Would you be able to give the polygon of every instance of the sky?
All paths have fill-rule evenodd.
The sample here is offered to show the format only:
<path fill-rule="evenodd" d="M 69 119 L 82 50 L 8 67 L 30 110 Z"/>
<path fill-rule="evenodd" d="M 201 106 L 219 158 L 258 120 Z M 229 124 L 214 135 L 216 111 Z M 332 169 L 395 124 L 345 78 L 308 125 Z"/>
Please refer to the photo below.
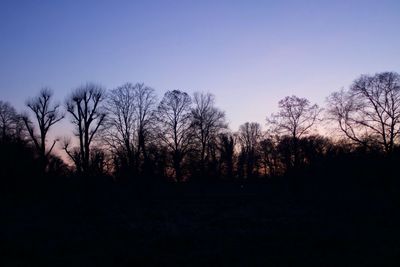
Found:
<path fill-rule="evenodd" d="M 179 89 L 191 94 L 196 91 L 209 92 L 215 94 L 217 106 L 225 111 L 232 130 L 237 130 L 238 126 L 247 121 L 255 121 L 264 126 L 266 116 L 277 110 L 279 100 L 288 95 L 304 97 L 323 106 L 326 98 L 333 91 L 349 86 L 351 82 L 362 74 L 371 74 L 384 71 L 400 71 L 400 0 L 316 1 L 219 1 L 215 0 L 190 1 L 110 1 L 60 0 L 44 1 L 0 0 L 0 99 L 11 103 L 20 111 L 25 110 L 24 104 L 27 98 L 35 96 L 44 85 L 52 88 L 58 101 L 62 103 L 73 89 L 87 82 L 94 82 L 110 89 L 128 82 L 142 82 L 155 89 L 160 100 L 167 90 Z M 54 130 L 53 135 L 65 134 L 69 124 L 67 119 Z"/>

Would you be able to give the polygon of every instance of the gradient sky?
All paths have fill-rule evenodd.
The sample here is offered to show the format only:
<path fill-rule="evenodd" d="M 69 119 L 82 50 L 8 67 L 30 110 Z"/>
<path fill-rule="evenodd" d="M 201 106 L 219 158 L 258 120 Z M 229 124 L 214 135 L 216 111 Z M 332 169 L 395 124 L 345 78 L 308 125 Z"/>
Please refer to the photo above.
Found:
<path fill-rule="evenodd" d="M 42 86 L 51 86 L 60 102 L 70 93 L 71 89 L 89 81 L 97 82 L 110 89 L 126 82 L 142 82 L 155 88 L 160 99 L 166 90 L 178 89 L 190 92 L 203 91 L 215 94 L 218 107 L 226 111 L 232 130 L 237 130 L 238 126 L 247 121 L 256 121 L 265 126 L 265 117 L 277 109 L 277 101 L 287 95 L 295 94 L 322 105 L 330 92 L 347 86 L 361 74 L 385 71 L 400 71 L 400 0 L 352 1 L 189 1 L 36 1 L 0 0 L 0 99 L 10 101 L 20 111 L 24 110 L 24 103 L 27 98 L 36 94 Z M 62 132 L 68 120 L 55 131 Z"/>

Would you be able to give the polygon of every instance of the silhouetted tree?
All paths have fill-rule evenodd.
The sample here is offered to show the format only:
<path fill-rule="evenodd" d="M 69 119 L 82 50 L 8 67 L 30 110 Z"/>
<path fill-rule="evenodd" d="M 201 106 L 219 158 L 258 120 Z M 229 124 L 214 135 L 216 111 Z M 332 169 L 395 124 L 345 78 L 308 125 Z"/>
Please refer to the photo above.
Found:
<path fill-rule="evenodd" d="M 46 142 L 46 138 L 49 131 L 52 126 L 64 118 L 64 116 L 59 110 L 60 104 L 51 104 L 53 93 L 49 88 L 43 88 L 40 92 L 38 96 L 27 101 L 26 105 L 30 109 L 34 116 L 38 127 L 38 136 L 35 132 L 35 127 L 27 114 L 22 117 L 30 137 L 35 147 L 38 152 L 40 158 L 42 171 L 45 172 L 49 156 L 53 149 L 58 139 L 54 139 L 49 149 L 47 151 Z"/>
<path fill-rule="evenodd" d="M 272 136 L 265 136 L 260 142 L 259 148 L 260 150 L 260 160 L 263 167 L 264 175 L 265 177 L 270 176 L 274 176 L 278 174 L 279 168 L 279 154 L 277 148 L 277 143 Z"/>
<path fill-rule="evenodd" d="M 342 90 L 331 94 L 328 98 L 328 115 L 330 119 L 336 121 L 340 130 L 346 137 L 355 142 L 365 146 L 374 146 L 370 141 L 376 140 L 383 148 L 386 153 L 391 153 L 400 134 L 400 75 L 393 72 L 382 72 L 372 76 L 364 75 L 354 81 L 349 90 Z"/>
<path fill-rule="evenodd" d="M 251 178 L 258 175 L 259 151 L 259 143 L 262 136 L 261 127 L 259 123 L 252 122 L 252 123 L 247 122 L 239 127 L 238 138 L 241 147 L 241 151 L 240 156 L 243 157 L 243 162 L 245 165 L 245 173 L 247 178 Z"/>
<path fill-rule="evenodd" d="M 293 95 L 294 96 L 289 96 L 279 101 L 279 111 L 267 118 L 267 123 L 269 123 L 272 131 L 280 135 L 287 135 L 292 138 L 293 158 L 293 167 L 297 166 L 298 158 L 298 139 L 309 133 L 317 120 L 321 110 L 316 104 L 311 105 L 308 99 L 298 97 Z"/>
<path fill-rule="evenodd" d="M 149 141 L 151 132 L 151 125 L 155 108 L 156 101 L 156 97 L 153 89 L 142 84 L 138 83 L 134 85 L 130 83 L 127 83 L 111 91 L 108 96 L 106 108 L 109 114 L 104 133 L 103 138 L 106 142 L 116 153 L 119 156 L 125 157 L 118 160 L 120 168 L 126 165 L 126 172 L 131 174 L 134 173 L 139 174 L 139 167 L 145 168 L 139 165 L 145 165 L 147 158 L 147 152 L 146 147 Z"/>
<path fill-rule="evenodd" d="M 14 108 L 8 102 L 4 102 L 0 100 L 0 122 L 1 140 L 4 142 L 9 139 L 15 134 L 18 127 L 18 123 L 19 117 L 17 113 Z"/>
<path fill-rule="evenodd" d="M 134 166 L 134 158 L 136 139 L 136 135 L 135 123 L 136 119 L 135 106 L 135 95 L 134 84 L 128 83 L 110 91 L 108 95 L 106 106 L 106 109 L 109 115 L 106 121 L 106 127 L 104 127 L 103 139 L 109 147 L 113 150 L 116 162 L 119 169 L 122 169 L 125 174 L 132 174 Z"/>
<path fill-rule="evenodd" d="M 192 143 L 193 135 L 191 124 L 191 98 L 187 93 L 177 90 L 176 90 L 166 92 L 158 107 L 157 114 L 158 128 L 159 126 L 158 136 L 163 143 L 167 146 L 172 155 L 173 162 L 173 166 L 175 173 L 175 179 L 181 182 L 183 177 L 182 172 L 182 162 L 186 155 Z"/>
<path fill-rule="evenodd" d="M 235 139 L 233 135 L 229 133 L 222 133 L 218 135 L 218 147 L 220 163 L 220 168 L 222 175 L 230 179 L 234 178 L 234 166 L 235 144 Z"/>
<path fill-rule="evenodd" d="M 137 156 L 142 158 L 143 164 L 142 168 L 147 174 L 150 170 L 150 164 L 148 161 L 148 155 L 147 146 L 148 146 L 154 130 L 154 126 L 153 126 L 155 119 L 154 114 L 156 109 L 156 105 L 157 99 L 153 88 L 146 86 L 142 83 L 137 83 L 135 86 L 135 107 L 136 118 L 137 146 L 138 150 L 137 152 Z"/>
<path fill-rule="evenodd" d="M 279 136 L 277 147 L 277 151 L 279 156 L 280 161 L 282 165 L 282 172 L 284 173 L 294 167 L 295 162 L 294 157 L 295 157 L 294 144 L 294 140 L 291 136 L 287 135 L 283 135 L 285 136 Z M 297 143 L 296 149 L 296 153 L 299 154 L 299 149 Z M 298 163 L 296 163 L 296 168 L 298 165 Z M 298 144 L 298 139 L 297 142 Z"/>
<path fill-rule="evenodd" d="M 225 113 L 216 108 L 213 94 L 195 93 L 193 98 L 192 119 L 193 126 L 194 132 L 194 136 L 200 147 L 200 163 L 201 175 L 205 175 L 205 169 L 211 158 L 216 145 L 216 139 L 221 130 L 227 128 L 227 125 L 225 121 Z"/>
<path fill-rule="evenodd" d="M 78 172 L 87 174 L 90 166 L 90 148 L 95 136 L 99 129 L 103 124 L 106 114 L 101 106 L 104 99 L 104 95 L 105 93 L 103 88 L 94 84 L 89 83 L 84 86 L 77 88 L 70 97 L 67 98 L 66 103 L 67 112 L 71 115 L 71 121 L 75 127 L 75 134 L 79 140 L 79 150 L 78 154 L 69 148 L 70 144 L 68 141 L 64 143 L 63 148 L 69 157 L 75 162 Z"/>

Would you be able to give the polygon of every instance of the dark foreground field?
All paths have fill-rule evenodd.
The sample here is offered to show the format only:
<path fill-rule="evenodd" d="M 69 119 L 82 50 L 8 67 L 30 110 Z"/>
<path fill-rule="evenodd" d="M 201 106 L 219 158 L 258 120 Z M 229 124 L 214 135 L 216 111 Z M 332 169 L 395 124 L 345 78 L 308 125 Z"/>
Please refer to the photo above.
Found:
<path fill-rule="evenodd" d="M 74 191 L 74 187 L 53 189 L 20 199 L 15 195 L 2 196 L 0 205 L 1 211 L 0 231 L 1 249 L 0 266 L 257 266 L 400 266 L 400 221 L 396 201 L 382 194 L 355 192 L 325 194 L 313 191 L 295 190 L 283 184 L 259 183 L 221 183 L 210 185 L 205 184 L 170 184 L 142 187 L 111 185 L 93 189 L 89 194 L 78 188 Z"/>

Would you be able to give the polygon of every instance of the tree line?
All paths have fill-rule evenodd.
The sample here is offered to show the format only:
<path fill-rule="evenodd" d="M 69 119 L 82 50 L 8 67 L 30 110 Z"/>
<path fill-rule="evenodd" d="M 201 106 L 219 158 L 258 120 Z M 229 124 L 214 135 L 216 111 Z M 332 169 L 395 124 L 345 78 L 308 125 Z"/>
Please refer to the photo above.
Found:
<path fill-rule="evenodd" d="M 374 153 L 386 158 L 398 153 L 400 128 L 400 74 L 393 72 L 384 72 L 371 75 L 361 75 L 346 89 L 342 89 L 329 95 L 326 100 L 326 107 L 322 108 L 306 99 L 295 95 L 286 97 L 279 101 L 277 112 L 266 117 L 266 131 L 258 122 L 244 122 L 236 132 L 230 131 L 224 112 L 216 106 L 214 94 L 198 92 L 192 96 L 181 90 L 167 91 L 159 101 L 154 89 L 142 83 L 127 83 L 108 91 L 100 85 L 88 83 L 73 90 L 62 104 L 56 102 L 50 88 L 44 88 L 34 97 L 26 101 L 27 111 L 21 114 L 8 102 L 0 101 L 1 159 L 1 176 L 13 179 L 26 175 L 65 176 L 74 174 L 84 179 L 111 174 L 116 180 L 127 181 L 152 177 L 180 182 L 190 180 L 207 180 L 254 179 L 279 176 L 292 173 L 342 153 Z M 50 138 L 49 131 L 62 120 L 69 120 L 73 128 L 73 138 Z M 72 168 L 52 152 L 58 146 L 73 165 Z M 325 129 L 328 123 L 329 134 L 319 134 L 317 129 Z"/>

